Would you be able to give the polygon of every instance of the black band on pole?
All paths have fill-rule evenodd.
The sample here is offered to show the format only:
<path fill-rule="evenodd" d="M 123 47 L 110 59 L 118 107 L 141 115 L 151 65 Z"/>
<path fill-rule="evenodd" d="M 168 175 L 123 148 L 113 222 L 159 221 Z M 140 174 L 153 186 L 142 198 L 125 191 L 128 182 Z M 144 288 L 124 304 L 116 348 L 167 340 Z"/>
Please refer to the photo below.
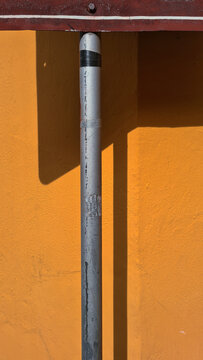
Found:
<path fill-rule="evenodd" d="M 80 53 L 80 67 L 101 67 L 101 54 L 99 54 L 99 53 L 87 50 L 81 50 Z"/>

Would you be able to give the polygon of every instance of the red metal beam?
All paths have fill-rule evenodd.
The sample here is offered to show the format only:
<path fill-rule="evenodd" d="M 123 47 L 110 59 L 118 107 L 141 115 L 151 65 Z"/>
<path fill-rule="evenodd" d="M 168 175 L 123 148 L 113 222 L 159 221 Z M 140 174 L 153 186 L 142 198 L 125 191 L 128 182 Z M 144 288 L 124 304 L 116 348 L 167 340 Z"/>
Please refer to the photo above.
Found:
<path fill-rule="evenodd" d="M 203 31 L 203 0 L 89 0 L 91 1 L 83 0 L 0 0 L 0 30 L 19 30 L 23 29 L 42 30 L 92 31 L 149 31 L 166 30 L 199 31 Z M 94 3 L 96 11 L 92 15 L 88 6 L 90 2 Z"/>

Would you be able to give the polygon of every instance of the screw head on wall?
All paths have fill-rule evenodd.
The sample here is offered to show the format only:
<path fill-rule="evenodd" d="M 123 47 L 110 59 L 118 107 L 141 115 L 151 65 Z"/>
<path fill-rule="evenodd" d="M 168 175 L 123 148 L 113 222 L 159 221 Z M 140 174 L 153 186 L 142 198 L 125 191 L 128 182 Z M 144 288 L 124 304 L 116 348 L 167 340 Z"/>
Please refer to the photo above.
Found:
<path fill-rule="evenodd" d="M 96 8 L 95 4 L 91 2 L 91 3 L 88 4 L 88 11 L 93 14 L 94 13 L 96 12 Z"/>

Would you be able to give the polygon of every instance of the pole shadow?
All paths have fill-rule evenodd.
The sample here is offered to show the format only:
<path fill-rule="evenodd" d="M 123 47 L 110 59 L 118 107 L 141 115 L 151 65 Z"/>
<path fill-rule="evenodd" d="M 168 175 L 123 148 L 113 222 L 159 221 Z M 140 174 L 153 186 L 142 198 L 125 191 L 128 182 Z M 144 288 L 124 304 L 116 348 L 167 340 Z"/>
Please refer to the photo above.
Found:
<path fill-rule="evenodd" d="M 103 65 L 102 70 L 102 149 L 113 143 L 113 214 L 113 250 L 113 324 L 114 334 L 113 338 L 114 360 L 127 360 L 127 257 L 127 154 L 127 136 L 129 132 L 136 128 L 137 94 L 137 37 L 135 33 L 128 34 L 123 33 L 103 35 L 102 40 Z"/>
<path fill-rule="evenodd" d="M 122 135 L 114 144 L 114 207 L 113 205 L 114 213 L 114 303 L 114 359 L 122 359 L 127 360 L 127 247 L 127 174 L 127 135 Z"/>

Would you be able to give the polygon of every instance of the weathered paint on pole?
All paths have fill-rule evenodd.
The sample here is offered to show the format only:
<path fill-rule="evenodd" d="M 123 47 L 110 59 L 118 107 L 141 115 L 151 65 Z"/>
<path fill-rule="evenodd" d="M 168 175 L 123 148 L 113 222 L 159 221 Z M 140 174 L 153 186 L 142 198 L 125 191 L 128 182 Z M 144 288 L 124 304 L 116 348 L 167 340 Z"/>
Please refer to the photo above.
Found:
<path fill-rule="evenodd" d="M 98 35 L 93 33 L 86 33 L 81 36 L 80 45 L 80 91 L 81 113 L 81 256 L 82 288 L 82 360 L 101 360 L 102 356 L 102 283 L 101 278 L 102 274 L 101 269 L 101 165 L 100 122 L 100 70 L 101 64 L 100 39 Z"/>

